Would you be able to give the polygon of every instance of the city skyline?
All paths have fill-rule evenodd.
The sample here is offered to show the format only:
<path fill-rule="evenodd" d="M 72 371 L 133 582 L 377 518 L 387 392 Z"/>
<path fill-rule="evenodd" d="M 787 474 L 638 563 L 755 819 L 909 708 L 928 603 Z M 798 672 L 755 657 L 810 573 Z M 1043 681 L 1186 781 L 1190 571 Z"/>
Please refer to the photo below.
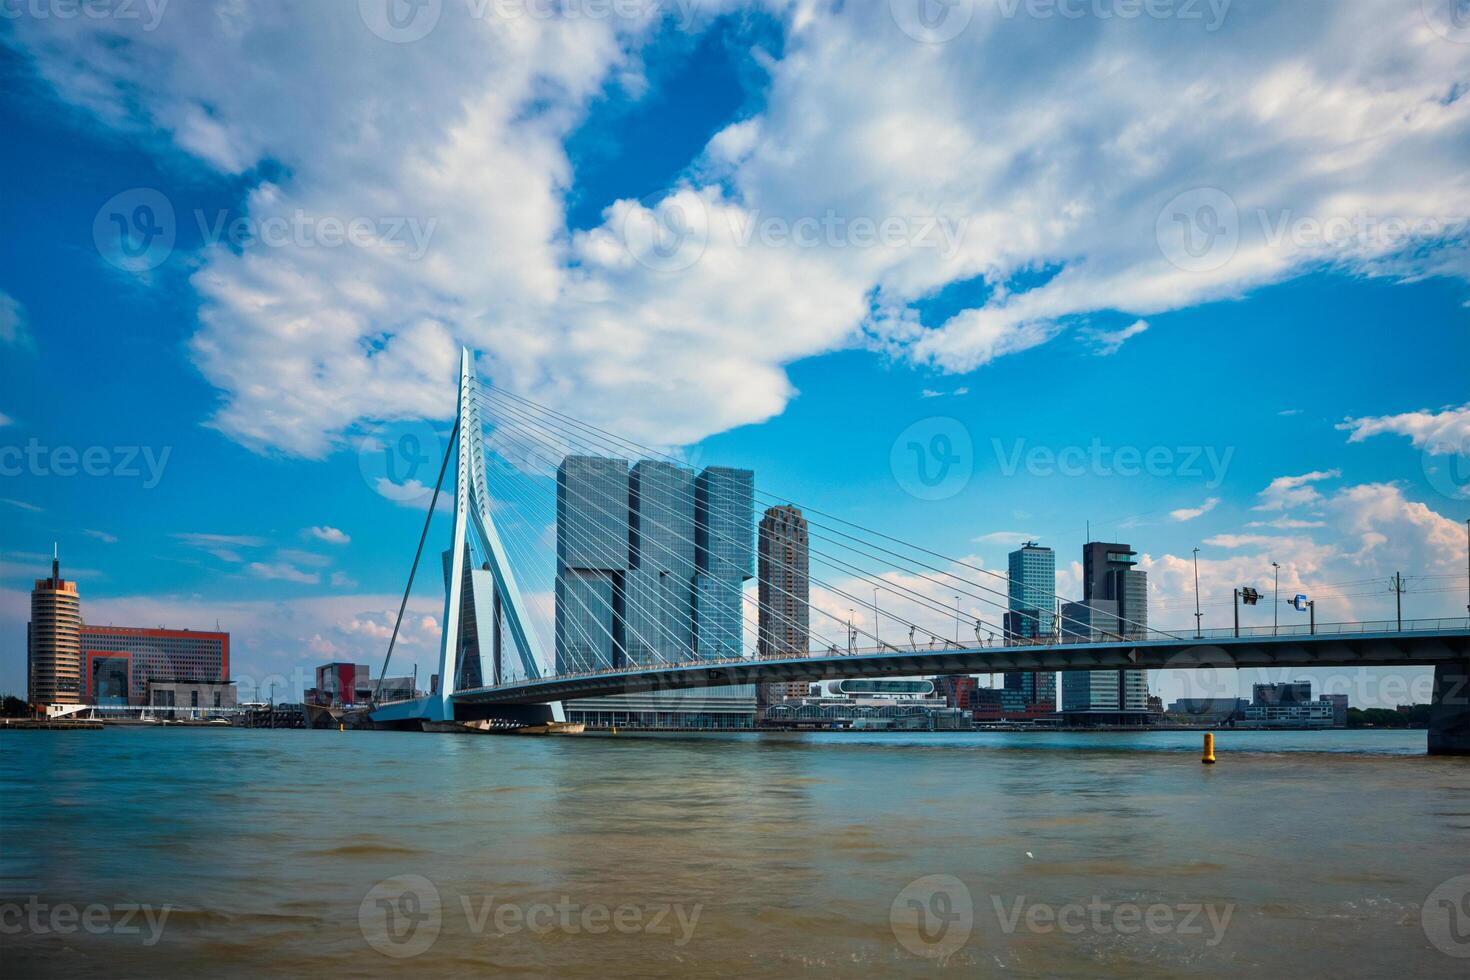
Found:
<path fill-rule="evenodd" d="M 458 8 L 420 42 L 397 45 L 321 12 L 236 23 L 270 53 L 264 66 L 309 97 L 311 126 L 261 84 L 223 26 L 179 7 L 137 42 L 150 56 L 181 65 L 179 78 L 131 62 L 99 61 L 97 86 L 70 85 L 66 45 L 96 43 L 107 24 L 19 19 L 0 54 L 19 95 L 0 110 L 17 150 L 0 162 L 20 235 L 5 236 L 0 290 L 0 689 L 23 690 L 28 591 L 58 540 L 97 620 L 231 629 L 239 671 L 289 676 L 325 659 L 376 661 L 390 629 L 434 466 L 451 429 L 455 341 L 467 342 L 494 383 L 697 461 L 753 468 L 772 491 L 996 569 L 1028 538 L 1074 556 L 1087 536 L 1135 541 L 1159 625 L 1193 626 L 1193 549 L 1197 546 L 1205 626 L 1229 626 L 1231 590 L 1252 585 L 1313 593 L 1321 620 L 1391 618 L 1390 576 L 1410 576 L 1405 604 L 1418 616 L 1463 614 L 1470 421 L 1459 365 L 1470 361 L 1464 255 L 1456 229 L 1394 246 L 1376 236 L 1402 219 L 1417 227 L 1467 213 L 1452 160 L 1464 156 L 1463 100 L 1439 100 L 1460 52 L 1412 3 L 1404 10 L 1236 11 L 1213 33 L 1194 25 L 977 19 L 953 45 L 915 43 L 885 11 L 705 11 L 688 26 L 588 24 L 588 61 L 507 57 L 508 86 L 469 54 Z M 394 214 L 377 214 L 354 189 L 381 176 L 376 155 L 323 137 L 360 119 L 362 93 L 345 66 L 382 54 L 415 83 L 442 91 L 445 65 L 467 89 L 506 93 L 486 119 L 504 120 L 542 71 L 582 72 L 535 135 L 537 165 L 484 180 L 477 165 L 448 167 L 445 186 L 394 179 Z M 1088 94 L 1004 83 L 1022 116 L 1070 106 L 1051 138 L 1021 131 L 986 93 L 1020 49 L 1091 65 L 1128 57 L 1150 78 L 1199 70 L 1199 45 L 1238 56 L 1253 70 L 1209 75 L 1224 102 L 1180 111 L 1135 144 L 1100 143 Z M 1378 36 L 1398 54 L 1342 81 L 1385 94 L 1372 158 L 1324 183 L 1289 117 L 1223 109 L 1273 104 L 1243 80 L 1297 70 L 1335 78 L 1340 38 Z M 929 187 L 953 195 L 920 214 L 956 232 L 958 245 L 890 250 L 845 240 L 858 222 L 906 215 Z M 705 251 L 689 266 L 637 247 L 639 222 L 662 220 L 672 203 L 709 219 Z M 360 218 L 403 240 L 402 259 L 383 265 L 321 240 L 316 219 Z M 418 146 L 458 161 L 461 105 L 413 116 L 395 102 L 379 109 Z M 422 578 L 396 655 L 427 670 L 440 606 L 435 576 Z M 1054 182 L 979 166 L 988 136 L 1019 157 L 1071 161 L 1122 154 L 1126 165 L 1058 171 Z M 1206 205 L 1235 220 L 1230 244 L 1193 258 L 1160 229 Z M 273 339 L 315 310 L 290 284 L 321 286 L 333 332 L 296 347 Z M 1204 114 L 1263 166 L 1225 167 L 1183 121 Z M 856 57 L 872 118 L 823 83 L 834 50 Z M 276 63 L 290 43 L 328 33 L 346 46 L 341 64 Z M 173 215 L 168 247 L 125 254 L 138 214 Z M 845 121 L 842 166 L 791 123 L 795 117 Z M 926 152 L 887 158 L 882 130 L 906 118 Z M 506 129 L 489 123 L 469 146 L 519 160 Z M 1337 130 L 1316 135 L 1321 152 L 1349 155 L 1364 143 Z M 1058 591 L 1080 598 L 1078 567 L 1062 561 Z M 808 218 L 836 229 L 800 245 L 795 224 Z M 1306 233 L 1345 222 L 1356 234 L 1334 244 Z M 929 79 L 947 98 L 918 97 L 903 79 Z M 1271 41 L 1302 29 L 1313 42 L 1287 52 Z M 1428 149 L 1422 131 L 1401 120 L 1439 119 Z M 1248 625 L 1271 621 L 1265 604 L 1242 611 Z M 207 125 L 194 110 L 196 93 L 213 95 Z M 417 162 L 384 149 L 397 176 Z M 1089 397 L 1115 381 L 1128 398 Z M 1443 191 L 1406 199 L 1401 184 Z M 1073 214 L 1060 230 L 1035 215 Z M 1413 323 L 1406 341 L 1384 325 Z"/>

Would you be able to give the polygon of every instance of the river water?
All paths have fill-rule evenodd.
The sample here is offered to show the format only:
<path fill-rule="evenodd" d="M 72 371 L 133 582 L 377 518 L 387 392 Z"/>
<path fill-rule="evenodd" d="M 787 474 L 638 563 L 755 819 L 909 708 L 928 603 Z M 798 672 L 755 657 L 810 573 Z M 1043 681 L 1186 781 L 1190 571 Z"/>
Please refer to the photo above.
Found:
<path fill-rule="evenodd" d="M 732 976 L 749 975 L 1104 977 L 1466 977 L 1470 944 L 1470 861 L 1470 761 L 1424 757 L 1424 732 L 1222 732 L 1215 766 L 1200 765 L 1198 734 L 832 734 L 529 738 L 289 731 L 113 729 L 99 732 L 0 733 L 0 972 L 7 976 L 380 975 Z"/>

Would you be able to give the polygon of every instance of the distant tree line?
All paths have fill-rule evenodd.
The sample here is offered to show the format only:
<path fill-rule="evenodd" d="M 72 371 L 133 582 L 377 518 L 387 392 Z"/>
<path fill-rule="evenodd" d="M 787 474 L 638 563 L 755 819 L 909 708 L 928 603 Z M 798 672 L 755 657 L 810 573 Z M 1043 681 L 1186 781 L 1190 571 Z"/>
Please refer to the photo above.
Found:
<path fill-rule="evenodd" d="M 1351 728 L 1392 728 L 1396 729 L 1427 728 L 1429 720 L 1430 704 L 1416 704 L 1395 709 L 1379 708 L 1348 708 L 1346 716 L 1346 727 Z"/>
<path fill-rule="evenodd" d="M 32 713 L 29 705 L 22 699 L 13 695 L 5 695 L 0 701 L 0 717 L 13 718 L 29 717 Z"/>

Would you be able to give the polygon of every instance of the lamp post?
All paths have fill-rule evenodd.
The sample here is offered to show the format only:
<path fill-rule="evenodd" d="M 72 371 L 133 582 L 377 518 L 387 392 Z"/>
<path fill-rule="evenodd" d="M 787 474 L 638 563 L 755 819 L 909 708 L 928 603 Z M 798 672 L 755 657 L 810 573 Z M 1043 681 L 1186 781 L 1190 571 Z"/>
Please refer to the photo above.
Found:
<path fill-rule="evenodd" d="M 1198 556 L 1200 549 L 1196 546 L 1193 550 L 1194 572 L 1194 584 L 1196 603 L 1196 639 L 1202 638 L 1202 617 L 1200 603 L 1198 567 Z"/>
<path fill-rule="evenodd" d="M 1279 614 L 1279 563 L 1272 561 L 1275 578 L 1275 584 L 1273 600 L 1273 636 L 1277 635 L 1278 620 Z"/>
<path fill-rule="evenodd" d="M 961 626 L 960 605 L 960 599 L 959 595 L 954 595 L 955 605 L 956 620 L 955 639 L 955 644 L 957 648 L 959 647 L 960 631 Z"/>
<path fill-rule="evenodd" d="M 855 615 L 855 609 L 850 608 L 849 612 L 848 631 L 848 654 L 854 653 L 855 633 L 854 623 Z"/>
<path fill-rule="evenodd" d="M 882 647 L 880 625 L 878 594 L 878 589 L 875 585 L 873 592 L 874 596 L 874 606 L 875 642 L 880 650 L 880 652 Z"/>

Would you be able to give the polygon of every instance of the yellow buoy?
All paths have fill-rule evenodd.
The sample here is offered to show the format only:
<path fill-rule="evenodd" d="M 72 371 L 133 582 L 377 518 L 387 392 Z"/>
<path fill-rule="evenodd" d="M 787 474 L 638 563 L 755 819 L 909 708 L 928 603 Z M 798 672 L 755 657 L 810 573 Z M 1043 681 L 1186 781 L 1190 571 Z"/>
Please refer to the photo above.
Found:
<path fill-rule="evenodd" d="M 341 732 L 345 731 L 345 723 L 339 723 L 339 732 Z"/>
<path fill-rule="evenodd" d="M 1203 740 L 1203 755 L 1201 760 L 1202 764 L 1214 764 L 1216 761 L 1214 750 L 1214 737 L 1213 733 L 1205 733 Z"/>

